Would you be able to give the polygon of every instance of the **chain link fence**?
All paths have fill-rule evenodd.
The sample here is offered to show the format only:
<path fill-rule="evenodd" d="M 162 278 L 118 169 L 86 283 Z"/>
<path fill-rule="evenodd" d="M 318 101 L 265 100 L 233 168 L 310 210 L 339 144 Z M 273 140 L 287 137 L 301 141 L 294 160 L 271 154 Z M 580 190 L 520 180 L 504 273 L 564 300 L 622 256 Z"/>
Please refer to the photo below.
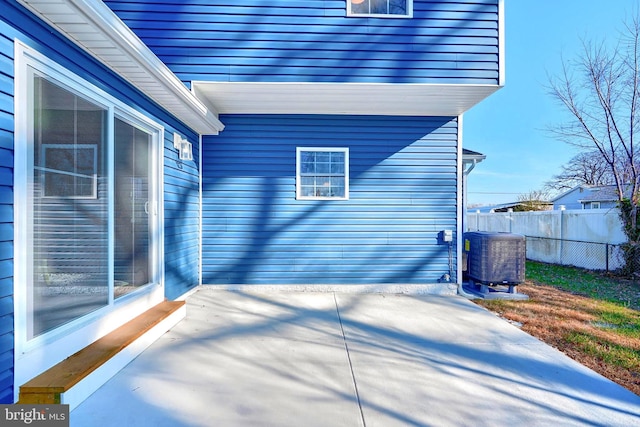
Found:
<path fill-rule="evenodd" d="M 621 245 L 615 244 L 593 242 L 532 236 L 526 236 L 526 245 L 527 259 L 547 263 L 578 267 L 593 270 L 601 270 L 609 272 L 614 272 L 619 271 L 623 268 L 625 263 L 624 256 Z M 640 271 L 639 266 L 635 266 L 633 271 Z"/>

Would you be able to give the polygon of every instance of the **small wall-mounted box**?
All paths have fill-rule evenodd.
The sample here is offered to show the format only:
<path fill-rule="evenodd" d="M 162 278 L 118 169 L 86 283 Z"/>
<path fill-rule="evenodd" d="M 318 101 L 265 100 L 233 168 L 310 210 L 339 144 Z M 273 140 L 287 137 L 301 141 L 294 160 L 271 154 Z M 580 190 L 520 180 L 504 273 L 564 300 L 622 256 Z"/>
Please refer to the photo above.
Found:
<path fill-rule="evenodd" d="M 453 241 L 453 231 L 451 230 L 441 230 L 440 233 L 439 240 L 444 243 L 449 243 Z"/>

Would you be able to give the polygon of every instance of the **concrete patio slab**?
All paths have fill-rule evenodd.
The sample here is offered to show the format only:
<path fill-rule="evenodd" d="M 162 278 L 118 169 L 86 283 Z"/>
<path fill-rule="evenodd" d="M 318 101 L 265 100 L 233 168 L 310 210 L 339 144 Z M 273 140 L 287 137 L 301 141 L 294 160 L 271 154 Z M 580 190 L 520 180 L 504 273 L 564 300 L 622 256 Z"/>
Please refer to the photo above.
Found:
<path fill-rule="evenodd" d="M 640 426 L 640 398 L 465 299 L 457 297 L 397 295 L 276 292 L 230 292 L 204 288 L 188 298 L 187 317 L 71 413 L 71 426 L 364 426 L 424 426 L 579 425 Z"/>
<path fill-rule="evenodd" d="M 355 304 L 350 295 L 337 295 L 338 307 L 351 306 L 351 311 L 340 310 L 342 321 L 366 426 L 446 425 L 503 426 L 516 424 L 529 426 L 570 425 L 632 425 L 640 423 L 640 398 L 592 371 L 491 313 L 462 298 L 446 298 L 375 295 L 359 295 Z"/>

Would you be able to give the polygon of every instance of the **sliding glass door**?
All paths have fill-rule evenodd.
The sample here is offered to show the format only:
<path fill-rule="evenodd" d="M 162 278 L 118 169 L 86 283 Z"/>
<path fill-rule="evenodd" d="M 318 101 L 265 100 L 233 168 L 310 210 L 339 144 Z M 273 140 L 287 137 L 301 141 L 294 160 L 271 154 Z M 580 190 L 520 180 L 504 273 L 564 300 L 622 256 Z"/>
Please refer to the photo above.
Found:
<path fill-rule="evenodd" d="M 158 238 L 158 207 L 159 192 L 158 175 L 160 130 L 135 113 L 125 114 L 125 110 L 116 108 L 107 97 L 82 91 L 45 74 L 30 70 L 28 94 L 30 99 L 28 131 L 31 143 L 24 148 L 27 167 L 25 187 L 27 193 L 25 210 L 29 212 L 25 222 L 26 273 L 27 289 L 24 306 L 26 333 L 25 340 L 29 341 L 114 303 L 118 299 L 148 285 L 159 283 Z"/>
<path fill-rule="evenodd" d="M 151 265 L 151 224 L 149 218 L 153 205 L 150 201 L 151 167 L 151 135 L 116 117 L 115 124 L 115 239 L 114 297 L 119 297 L 149 283 L 152 276 Z"/>

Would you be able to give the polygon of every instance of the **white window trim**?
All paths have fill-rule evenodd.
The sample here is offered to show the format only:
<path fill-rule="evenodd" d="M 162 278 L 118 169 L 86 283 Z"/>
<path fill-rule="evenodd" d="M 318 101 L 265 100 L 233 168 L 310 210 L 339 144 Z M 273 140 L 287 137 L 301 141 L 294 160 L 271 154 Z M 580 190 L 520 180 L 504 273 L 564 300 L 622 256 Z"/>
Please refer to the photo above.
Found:
<path fill-rule="evenodd" d="M 352 12 L 352 0 L 346 0 L 346 17 L 358 17 L 387 18 L 385 19 L 394 18 L 402 18 L 406 19 L 409 18 L 413 18 L 413 0 L 407 0 L 407 14 L 403 15 L 393 14 L 370 14 L 356 13 Z"/>
<path fill-rule="evenodd" d="M 349 200 L 349 147 L 296 147 L 296 200 L 332 200 L 336 201 L 343 200 Z M 343 152 L 345 155 L 345 193 L 344 197 L 305 196 L 302 196 L 301 189 L 300 160 L 300 154 L 305 151 L 324 152 Z"/>
<path fill-rule="evenodd" d="M 163 205 L 163 173 L 164 127 L 20 41 L 15 38 L 14 43 L 15 84 L 14 109 L 15 113 L 14 194 L 14 218 L 15 234 L 20 237 L 15 239 L 14 300 L 14 335 L 15 343 L 14 398 L 17 399 L 20 385 L 40 373 L 162 301 L 164 297 L 164 267 L 162 261 L 164 255 L 163 212 L 159 207 Z M 29 213 L 29 193 L 26 188 L 30 180 L 29 153 L 30 129 L 28 107 L 32 100 L 31 69 L 58 82 L 108 109 L 107 131 L 109 140 L 113 139 L 114 118 L 118 117 L 152 134 L 153 156 L 158 160 L 153 162 L 156 200 L 151 204 L 156 217 L 152 231 L 155 240 L 152 251 L 154 270 L 153 284 L 115 300 L 111 291 L 108 305 L 30 340 L 27 340 L 27 315 L 30 249 L 32 217 Z M 115 151 L 110 148 L 107 162 L 109 170 L 113 169 Z M 114 215 L 114 203 L 111 197 L 109 204 L 110 219 Z M 113 259 L 113 242 L 109 246 L 109 257 Z M 113 219 L 109 226 L 109 232 L 113 235 Z M 113 265 L 108 275 L 113 279 Z"/>
<path fill-rule="evenodd" d="M 601 207 L 601 203 L 599 202 L 591 202 L 591 209 L 600 209 Z"/>

